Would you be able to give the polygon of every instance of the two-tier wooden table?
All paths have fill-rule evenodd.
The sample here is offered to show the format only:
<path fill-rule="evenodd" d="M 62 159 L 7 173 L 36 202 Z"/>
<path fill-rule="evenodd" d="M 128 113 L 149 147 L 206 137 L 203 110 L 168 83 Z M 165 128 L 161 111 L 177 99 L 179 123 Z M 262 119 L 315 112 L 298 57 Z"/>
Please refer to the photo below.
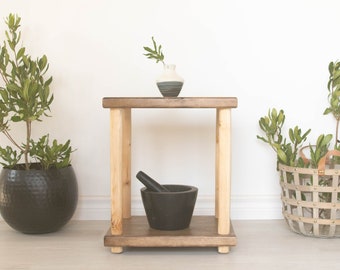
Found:
<path fill-rule="evenodd" d="M 111 225 L 104 239 L 104 245 L 110 247 L 113 253 L 121 253 L 124 247 L 217 247 L 219 253 L 228 253 L 230 246 L 236 245 L 236 238 L 230 220 L 230 195 L 231 173 L 231 109 L 237 107 L 237 97 L 198 97 L 164 98 L 128 97 L 104 97 L 102 107 L 110 109 L 110 145 L 111 211 Z M 189 229 L 175 231 L 162 231 L 151 229 L 148 224 L 145 216 L 131 216 L 131 110 L 135 108 L 149 109 L 156 108 L 205 108 L 216 109 L 216 139 L 215 184 L 215 214 L 210 216 L 193 216 Z"/>

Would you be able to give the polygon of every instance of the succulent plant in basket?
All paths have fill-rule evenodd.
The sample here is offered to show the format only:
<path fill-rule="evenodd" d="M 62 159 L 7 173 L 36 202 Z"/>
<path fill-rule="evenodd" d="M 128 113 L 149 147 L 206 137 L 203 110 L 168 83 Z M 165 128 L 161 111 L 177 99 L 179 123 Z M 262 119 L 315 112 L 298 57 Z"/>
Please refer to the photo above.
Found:
<path fill-rule="evenodd" d="M 163 63 L 164 72 L 156 81 L 159 90 L 164 97 L 177 97 L 181 91 L 184 81 L 176 72 L 176 66 L 172 64 L 169 65 L 164 63 L 164 55 L 162 51 L 162 45 L 157 45 L 157 44 L 153 36 L 152 38 L 153 47 L 144 46 L 145 54 L 144 54 L 148 59 L 152 59 L 159 63 L 159 62 Z"/>
<path fill-rule="evenodd" d="M 52 77 L 47 76 L 49 66 L 47 57 L 44 55 L 35 59 L 28 54 L 26 48 L 22 45 L 20 27 L 21 17 L 10 13 L 6 20 L 8 30 L 5 31 L 5 40 L 0 48 L 0 73 L 3 83 L 0 87 L 0 132 L 4 135 L 0 142 L 0 162 L 3 167 L 0 177 L 0 212 L 5 221 L 14 228 L 25 233 L 43 233 L 57 230 L 67 222 L 73 215 L 77 202 L 77 184 L 75 175 L 72 167 L 70 157 L 72 150 L 69 139 L 66 143 L 59 143 L 55 140 L 50 140 L 48 133 L 38 139 L 34 138 L 32 127 L 35 122 L 42 122 L 44 117 L 49 116 L 50 106 L 53 100 L 53 95 L 50 89 Z M 24 130 L 25 135 L 22 143 L 15 137 L 11 127 L 16 124 Z M 4 144 L 7 139 L 9 145 Z"/>
<path fill-rule="evenodd" d="M 289 140 L 283 136 L 282 131 L 286 117 L 284 111 L 273 108 L 269 110 L 267 115 L 260 118 L 259 125 L 265 136 L 257 136 L 257 138 L 269 144 L 276 153 L 277 155 L 277 162 L 283 164 L 290 166 L 305 167 L 317 168 L 319 161 L 329 150 L 330 143 L 333 138 L 333 134 L 323 134 L 318 137 L 317 142 L 313 145 L 309 145 L 310 155 L 310 161 L 306 160 L 303 156 L 299 156 L 299 151 L 303 146 L 311 130 L 311 129 L 304 132 L 297 126 L 289 129 L 288 134 Z M 336 124 L 334 145 L 334 149 L 339 150 L 339 133 L 340 111 L 340 62 L 331 62 L 329 65 L 329 71 L 330 75 L 328 85 L 328 99 L 329 105 L 324 112 L 324 114 L 332 114 L 336 120 Z"/>
<path fill-rule="evenodd" d="M 280 183 L 282 191 L 283 214 L 291 229 L 296 232 L 308 235 L 327 237 L 340 236 L 340 179 L 338 174 L 340 153 L 339 136 L 340 108 L 340 62 L 330 62 L 329 67 L 328 98 L 329 105 L 324 112 L 324 114 L 332 114 L 336 121 L 336 125 L 334 142 L 334 146 L 331 147 L 333 136 L 332 134 L 321 134 L 317 139 L 315 144 L 304 145 L 312 129 L 303 132 L 298 126 L 288 129 L 288 136 L 283 136 L 283 130 L 286 116 L 283 110 L 278 110 L 274 108 L 269 110 L 267 115 L 260 118 L 259 123 L 260 128 L 263 132 L 264 136 L 257 136 L 257 138 L 268 144 L 276 153 L 277 163 L 277 168 L 280 172 Z M 304 155 L 307 148 L 309 152 L 308 158 Z"/>

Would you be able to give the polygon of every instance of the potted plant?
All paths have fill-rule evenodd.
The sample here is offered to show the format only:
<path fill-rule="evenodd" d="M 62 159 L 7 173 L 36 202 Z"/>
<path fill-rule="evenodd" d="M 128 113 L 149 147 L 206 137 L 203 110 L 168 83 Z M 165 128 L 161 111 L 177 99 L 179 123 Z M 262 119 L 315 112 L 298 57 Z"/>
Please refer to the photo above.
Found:
<path fill-rule="evenodd" d="M 21 19 L 18 15 L 9 14 L 6 20 L 8 29 L 5 33 L 6 39 L 0 47 L 0 74 L 4 84 L 0 86 L 0 130 L 4 137 L 1 141 L 0 150 L 0 162 L 3 167 L 0 176 L 0 212 L 5 221 L 16 230 L 26 233 L 44 233 L 56 231 L 69 221 L 75 210 L 77 203 L 77 183 L 74 171 L 70 163 L 70 157 L 72 150 L 69 139 L 64 145 L 55 140 L 51 140 L 47 134 L 38 139 L 34 139 L 32 128 L 34 122 L 41 122 L 45 116 L 49 116 L 50 108 L 53 98 L 50 88 L 52 77 L 46 77 L 49 65 L 46 55 L 34 59 L 26 52 L 26 48 L 21 45 L 21 32 L 19 31 Z M 13 124 L 21 124 L 25 131 L 23 142 L 19 142 L 10 131 Z M 11 145 L 4 145 L 6 138 Z"/>
<path fill-rule="evenodd" d="M 333 136 L 330 134 L 321 134 L 318 138 L 315 144 L 304 145 L 311 130 L 310 129 L 304 132 L 297 126 L 288 130 L 288 137 L 284 136 L 283 131 L 285 119 L 284 110 L 270 109 L 267 115 L 260 118 L 259 123 L 260 128 L 264 132 L 264 136 L 257 136 L 257 138 L 268 144 L 276 152 L 277 164 L 277 169 L 280 173 L 280 184 L 282 192 L 283 215 L 288 224 L 293 231 L 304 235 L 320 237 L 331 237 L 340 236 L 340 182 L 339 178 L 340 166 L 339 158 L 340 154 L 339 135 L 340 107 L 340 62 L 330 62 L 329 67 L 328 98 L 329 106 L 325 109 L 324 114 L 332 114 L 336 121 L 335 137 L 332 145 Z M 304 152 L 309 149 L 308 159 Z"/>
<path fill-rule="evenodd" d="M 176 72 L 176 66 L 172 64 L 169 65 L 164 63 L 164 55 L 162 51 L 162 46 L 157 44 L 153 36 L 152 38 L 153 48 L 147 47 L 143 47 L 146 52 L 144 55 L 149 59 L 155 59 L 157 64 L 159 62 L 163 63 L 164 73 L 155 81 L 161 93 L 165 97 L 177 97 L 181 91 L 184 81 Z"/>

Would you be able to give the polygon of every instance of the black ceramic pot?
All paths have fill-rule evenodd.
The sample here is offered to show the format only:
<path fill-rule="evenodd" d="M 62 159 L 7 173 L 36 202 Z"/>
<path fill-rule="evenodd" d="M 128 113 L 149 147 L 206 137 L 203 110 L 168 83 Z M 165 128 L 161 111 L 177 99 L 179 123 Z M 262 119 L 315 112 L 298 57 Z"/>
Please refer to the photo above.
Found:
<path fill-rule="evenodd" d="M 4 220 L 14 229 L 21 232 L 29 234 L 37 234 L 53 232 L 58 230 L 70 220 L 74 213 L 77 205 L 78 197 L 78 187 L 73 167 L 69 166 L 64 168 L 58 169 L 54 168 L 46 170 L 30 169 L 32 170 L 25 170 L 3 169 L 0 175 L 0 212 Z"/>
<path fill-rule="evenodd" d="M 185 229 L 189 227 L 193 212 L 197 196 L 198 189 L 196 187 L 183 185 L 163 185 L 171 192 L 156 192 L 150 191 L 145 187 L 141 189 L 142 199 L 148 221 L 151 228 L 161 230 L 178 230 Z"/>

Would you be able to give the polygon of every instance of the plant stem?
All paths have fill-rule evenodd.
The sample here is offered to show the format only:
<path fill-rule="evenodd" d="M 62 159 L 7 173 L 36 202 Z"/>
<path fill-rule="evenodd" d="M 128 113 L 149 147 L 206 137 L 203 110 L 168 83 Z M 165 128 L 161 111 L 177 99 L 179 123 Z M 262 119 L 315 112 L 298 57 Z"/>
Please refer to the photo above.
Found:
<path fill-rule="evenodd" d="M 19 145 L 18 145 L 14 139 L 12 137 L 7 130 L 4 130 L 3 132 L 6 137 L 19 149 L 22 151 L 24 149 Z"/>
<path fill-rule="evenodd" d="M 338 146 L 338 142 L 340 141 L 338 141 L 339 123 L 340 119 L 338 117 L 336 120 L 336 129 L 335 144 L 335 148 L 336 150 Z"/>
<path fill-rule="evenodd" d="M 29 170 L 29 161 L 28 157 L 29 151 L 29 145 L 31 137 L 31 122 L 30 120 L 26 120 L 26 128 L 27 132 L 26 143 L 24 152 L 25 162 L 25 166 L 26 170 Z"/>
<path fill-rule="evenodd" d="M 1 72 L 0 73 L 4 82 L 7 84 L 10 82 L 8 81 L 6 76 Z"/>

